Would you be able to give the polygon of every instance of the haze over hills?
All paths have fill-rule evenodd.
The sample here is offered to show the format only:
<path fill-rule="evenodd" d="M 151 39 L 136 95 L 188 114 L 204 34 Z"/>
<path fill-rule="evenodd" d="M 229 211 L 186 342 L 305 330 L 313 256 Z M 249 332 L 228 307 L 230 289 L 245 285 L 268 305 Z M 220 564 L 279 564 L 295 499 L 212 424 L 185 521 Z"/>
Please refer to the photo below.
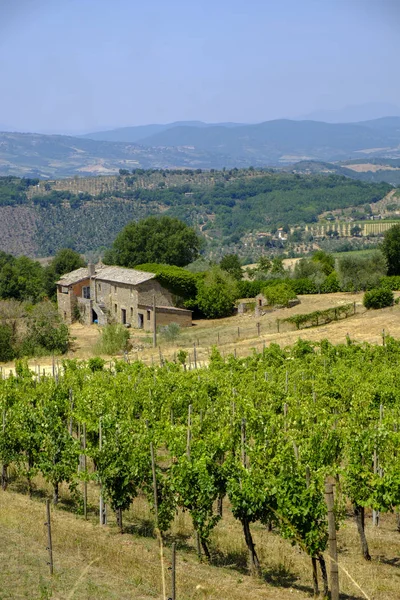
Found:
<path fill-rule="evenodd" d="M 400 116 L 400 107 L 390 103 L 382 102 L 370 102 L 365 104 L 350 105 L 339 109 L 327 110 L 316 110 L 302 116 L 299 120 L 312 120 L 321 121 L 329 123 L 344 123 L 359 122 L 378 119 L 383 117 L 394 116 Z"/>
<path fill-rule="evenodd" d="M 118 129 L 79 137 L 7 132 L 0 133 L 0 175 L 20 175 L 53 178 L 82 175 L 116 174 L 120 168 L 131 170 L 135 168 L 185 168 L 260 167 L 282 166 L 303 160 L 310 160 L 328 162 L 370 157 L 400 158 L 400 117 L 394 116 L 356 123 L 328 123 L 313 121 L 299 121 L 284 119 L 249 125 L 231 123 L 209 124 L 201 122 L 180 122 L 163 125 L 153 125 Z M 108 140 L 98 139 L 104 135 Z"/>

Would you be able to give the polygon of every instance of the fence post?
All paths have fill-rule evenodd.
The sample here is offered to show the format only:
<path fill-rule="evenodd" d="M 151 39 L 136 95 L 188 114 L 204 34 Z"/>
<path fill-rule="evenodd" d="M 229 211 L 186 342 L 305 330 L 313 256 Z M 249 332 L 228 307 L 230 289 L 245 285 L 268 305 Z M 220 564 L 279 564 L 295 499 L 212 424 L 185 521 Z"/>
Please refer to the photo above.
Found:
<path fill-rule="evenodd" d="M 330 574 L 331 594 L 331 600 L 339 600 L 339 578 L 337 556 L 337 548 L 336 531 L 334 511 L 333 484 L 326 479 L 325 486 L 325 499 L 327 506 L 328 527 L 329 539 Z"/>
<path fill-rule="evenodd" d="M 277 332 L 280 333 L 280 322 L 278 318 L 277 321 Z"/>
<path fill-rule="evenodd" d="M 260 322 L 257 322 L 257 331 L 259 337 L 260 335 Z"/>
<path fill-rule="evenodd" d="M 50 575 L 53 575 L 53 556 L 52 543 L 51 524 L 50 501 L 48 498 L 46 501 L 46 521 L 45 526 L 47 526 L 47 534 L 48 544 L 47 548 L 49 555 L 49 565 Z"/>

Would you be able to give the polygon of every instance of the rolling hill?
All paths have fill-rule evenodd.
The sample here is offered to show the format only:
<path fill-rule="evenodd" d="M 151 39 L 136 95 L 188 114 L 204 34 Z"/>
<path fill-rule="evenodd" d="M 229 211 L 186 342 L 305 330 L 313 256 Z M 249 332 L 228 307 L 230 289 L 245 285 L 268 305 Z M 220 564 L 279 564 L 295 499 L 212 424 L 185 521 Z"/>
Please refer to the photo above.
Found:
<path fill-rule="evenodd" d="M 176 217 L 195 227 L 205 237 L 207 255 L 216 257 L 231 250 L 246 253 L 257 241 L 257 232 L 263 232 L 263 248 L 280 246 L 274 235 L 278 227 L 316 222 L 322 212 L 379 202 L 392 188 L 386 184 L 370 184 L 331 174 L 300 175 L 296 173 L 282 173 L 235 169 L 223 171 L 204 172 L 190 171 L 142 171 L 131 176 L 78 178 L 43 181 L 12 178 L 0 178 L 0 250 L 39 257 L 52 255 L 61 247 L 70 247 L 84 254 L 110 246 L 119 231 L 130 221 L 136 221 L 148 216 L 160 214 Z"/>
<path fill-rule="evenodd" d="M 335 124 L 312 121 L 275 120 L 255 125 L 245 125 L 232 123 L 210 124 L 195 122 L 125 128 L 78 137 L 6 132 L 0 133 L 0 175 L 13 175 L 33 177 L 54 178 L 74 176 L 116 174 L 119 169 L 148 168 L 196 168 L 206 169 L 279 166 L 305 160 L 329 162 L 368 157 L 400 158 L 400 117 L 385 117 L 380 119 L 358 123 Z"/>

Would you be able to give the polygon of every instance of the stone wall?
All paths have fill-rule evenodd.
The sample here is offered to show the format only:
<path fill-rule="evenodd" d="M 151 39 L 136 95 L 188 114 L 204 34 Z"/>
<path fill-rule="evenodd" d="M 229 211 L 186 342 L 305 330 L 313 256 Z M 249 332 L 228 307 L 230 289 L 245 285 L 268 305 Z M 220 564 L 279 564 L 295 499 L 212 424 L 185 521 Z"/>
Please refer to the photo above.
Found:
<path fill-rule="evenodd" d="M 165 326 L 171 323 L 176 323 L 183 327 L 192 327 L 192 312 L 189 310 L 169 308 L 156 307 L 156 316 L 157 326 Z"/>
<path fill-rule="evenodd" d="M 126 323 L 130 323 L 133 328 L 142 328 L 152 330 L 152 317 L 148 318 L 147 310 L 152 311 L 153 301 L 153 296 L 155 296 L 156 305 L 169 306 L 173 306 L 173 296 L 155 280 L 151 280 L 135 286 L 130 284 L 114 283 L 97 278 L 91 282 L 91 298 L 98 304 L 104 304 L 107 308 L 109 312 L 110 318 L 119 323 L 123 322 L 125 313 Z M 138 309 L 138 304 L 143 305 L 143 309 Z"/>

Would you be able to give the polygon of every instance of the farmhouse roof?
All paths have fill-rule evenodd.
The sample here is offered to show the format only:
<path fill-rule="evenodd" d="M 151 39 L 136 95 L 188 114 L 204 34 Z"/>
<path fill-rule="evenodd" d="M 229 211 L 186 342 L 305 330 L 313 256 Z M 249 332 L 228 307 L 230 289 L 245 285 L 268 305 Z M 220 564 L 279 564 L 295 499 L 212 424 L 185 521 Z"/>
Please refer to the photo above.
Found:
<path fill-rule="evenodd" d="M 107 267 L 104 267 L 97 271 L 93 279 L 104 280 L 111 282 L 128 284 L 133 285 L 138 285 L 152 279 L 156 276 L 154 273 L 147 272 L 116 266 L 111 266 Z"/>
<path fill-rule="evenodd" d="M 115 266 L 105 266 L 101 265 L 96 267 L 94 275 L 90 276 L 89 272 L 87 267 L 80 268 L 66 274 L 61 277 L 57 284 L 64 286 L 69 286 L 89 278 L 108 281 L 114 283 L 122 283 L 132 285 L 138 285 L 154 278 L 156 274 L 128 268 L 126 268 Z"/>
<path fill-rule="evenodd" d="M 65 286 L 68 286 L 83 280 L 89 278 L 88 267 L 83 267 L 77 269 L 62 276 L 58 282 L 57 280 L 57 284 Z"/>

